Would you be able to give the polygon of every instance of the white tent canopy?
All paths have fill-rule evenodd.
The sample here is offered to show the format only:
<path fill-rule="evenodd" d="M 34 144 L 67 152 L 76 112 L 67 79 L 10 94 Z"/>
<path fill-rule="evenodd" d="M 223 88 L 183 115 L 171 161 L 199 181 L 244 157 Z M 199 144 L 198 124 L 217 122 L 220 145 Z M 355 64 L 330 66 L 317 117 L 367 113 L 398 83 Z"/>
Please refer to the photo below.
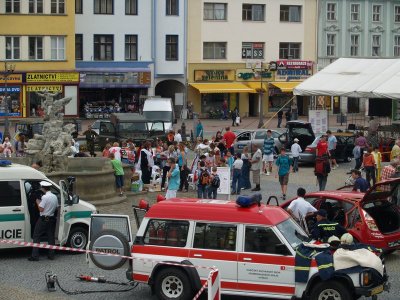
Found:
<path fill-rule="evenodd" d="M 300 84 L 293 91 L 294 95 L 309 96 L 343 96 L 361 98 L 361 97 L 374 98 L 381 98 L 400 99 L 400 59 L 368 59 L 346 58 L 340 58 L 322 70 Z"/>

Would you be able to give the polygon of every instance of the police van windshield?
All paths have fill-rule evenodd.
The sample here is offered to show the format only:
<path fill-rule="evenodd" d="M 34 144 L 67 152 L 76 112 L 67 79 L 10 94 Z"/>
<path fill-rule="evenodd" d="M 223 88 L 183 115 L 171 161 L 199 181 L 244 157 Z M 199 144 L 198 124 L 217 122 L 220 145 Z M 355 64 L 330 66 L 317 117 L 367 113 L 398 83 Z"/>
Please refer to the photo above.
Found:
<path fill-rule="evenodd" d="M 293 219 L 290 218 L 286 220 L 277 225 L 277 227 L 282 234 L 287 240 L 290 244 L 293 249 L 294 249 L 303 242 L 308 242 L 311 240 L 304 231 Z"/>

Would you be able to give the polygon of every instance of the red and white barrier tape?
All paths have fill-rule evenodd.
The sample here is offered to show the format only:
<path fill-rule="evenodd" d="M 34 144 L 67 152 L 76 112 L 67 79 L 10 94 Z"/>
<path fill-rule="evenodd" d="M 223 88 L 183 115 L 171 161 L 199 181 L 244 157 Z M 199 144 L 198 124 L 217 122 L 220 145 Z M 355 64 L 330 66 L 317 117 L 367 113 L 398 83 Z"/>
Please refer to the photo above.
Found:
<path fill-rule="evenodd" d="M 220 281 L 219 278 L 219 273 L 218 269 L 214 267 L 210 267 L 189 265 L 185 265 L 176 263 L 166 262 L 162 262 L 155 260 L 148 259 L 122 255 L 110 253 L 106 253 L 92 250 L 79 249 L 75 248 L 60 246 L 50 245 L 42 243 L 24 242 L 17 241 L 13 240 L 6 240 L 2 239 L 4 240 L 0 240 L 0 244 L 5 244 L 21 246 L 28 247 L 34 247 L 44 249 L 56 250 L 65 251 L 85 253 L 89 253 L 107 256 L 119 257 L 132 260 L 139 260 L 147 262 L 156 262 L 168 265 L 184 267 L 207 269 L 211 271 L 205 283 L 193 299 L 198 299 L 202 292 L 208 287 L 208 299 L 216 300 L 220 299 L 219 292 Z M 210 298 L 210 295 L 215 295 L 214 289 L 215 290 L 217 284 L 218 288 L 218 293 L 217 297 Z M 216 276 L 217 280 L 215 278 L 213 281 L 214 276 Z"/>

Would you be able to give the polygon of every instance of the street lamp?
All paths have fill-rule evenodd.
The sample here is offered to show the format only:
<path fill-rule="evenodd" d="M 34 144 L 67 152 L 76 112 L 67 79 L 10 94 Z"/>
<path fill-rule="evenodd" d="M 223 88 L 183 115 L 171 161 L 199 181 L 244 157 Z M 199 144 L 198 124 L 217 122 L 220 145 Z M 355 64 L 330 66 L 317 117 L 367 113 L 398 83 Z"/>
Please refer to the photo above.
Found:
<path fill-rule="evenodd" d="M 9 64 L 6 62 L 4 62 L 4 72 L 2 73 L 4 80 L 4 87 L 5 89 L 2 103 L 3 109 L 5 113 L 5 117 L 4 128 L 5 126 L 3 137 L 10 136 L 9 126 L 9 122 L 10 96 L 8 96 L 7 87 L 7 81 L 9 76 L 14 73 L 15 69 L 15 64 Z"/>
<path fill-rule="evenodd" d="M 262 128 L 264 124 L 263 117 L 263 91 L 264 93 L 263 84 L 263 74 L 264 72 L 268 72 L 270 69 L 269 63 L 267 66 L 266 64 L 266 68 L 263 68 L 263 64 L 261 61 L 258 69 L 256 65 L 253 65 L 253 66 L 252 70 L 255 78 L 259 77 L 260 79 L 260 89 L 258 90 L 259 98 L 259 104 L 258 102 L 259 110 L 259 119 L 258 128 Z"/>

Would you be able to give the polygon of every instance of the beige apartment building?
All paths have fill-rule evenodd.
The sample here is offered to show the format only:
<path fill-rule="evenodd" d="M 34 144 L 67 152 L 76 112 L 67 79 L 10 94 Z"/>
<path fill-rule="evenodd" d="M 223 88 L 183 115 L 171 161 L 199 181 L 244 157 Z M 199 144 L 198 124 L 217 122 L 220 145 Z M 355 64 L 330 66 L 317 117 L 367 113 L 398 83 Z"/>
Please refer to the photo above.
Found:
<path fill-rule="evenodd" d="M 209 117 L 210 111 L 218 114 L 224 100 L 228 100 L 229 110 L 238 107 L 241 116 L 257 116 L 259 112 L 259 94 L 262 93 L 264 108 L 263 115 L 272 114 L 286 104 L 289 108 L 293 88 L 302 81 L 312 75 L 316 58 L 316 32 L 317 0 L 237 0 L 233 1 L 211 0 L 188 0 L 187 80 L 188 84 L 187 101 L 193 105 L 194 111 L 205 117 Z M 308 107 L 306 99 L 298 98 L 299 113 L 305 112 Z M 268 68 L 273 65 L 277 68 Z"/>

